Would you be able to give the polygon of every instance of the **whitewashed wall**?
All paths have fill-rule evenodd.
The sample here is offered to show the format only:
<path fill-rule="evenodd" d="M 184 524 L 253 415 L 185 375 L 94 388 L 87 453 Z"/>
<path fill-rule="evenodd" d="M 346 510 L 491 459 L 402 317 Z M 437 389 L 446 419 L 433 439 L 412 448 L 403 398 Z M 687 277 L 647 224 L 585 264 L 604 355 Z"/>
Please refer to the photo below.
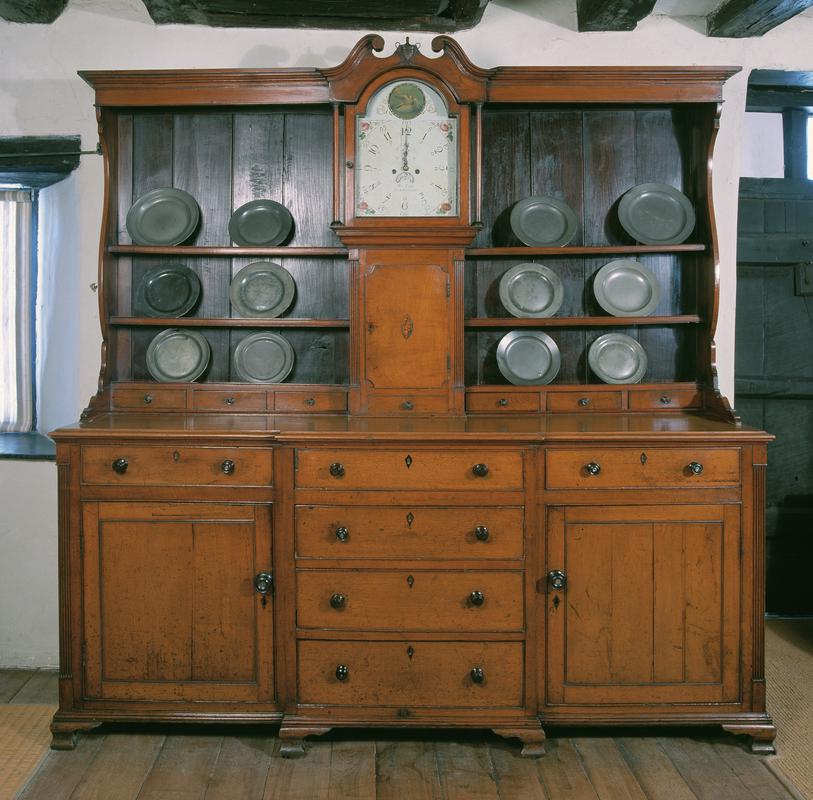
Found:
<path fill-rule="evenodd" d="M 0 134 L 5 135 L 81 134 L 84 149 L 92 149 L 97 141 L 92 92 L 75 74 L 80 69 L 331 66 L 340 62 L 363 31 L 213 29 L 184 26 L 155 27 L 139 0 L 73 0 L 56 23 L 48 26 L 0 24 Z M 671 18 L 657 15 L 658 10 L 704 12 L 708 4 L 662 1 L 634 32 L 576 34 L 575 0 L 494 0 L 477 27 L 456 36 L 475 64 L 485 67 L 501 65 L 742 65 L 745 70 L 728 83 L 715 165 L 714 194 L 721 239 L 722 295 L 717 341 L 722 391 L 730 396 L 733 386 L 735 267 L 737 189 L 747 75 L 751 68 L 812 69 L 809 44 L 813 39 L 813 13 L 807 12 L 757 40 L 718 40 L 705 37 L 703 17 Z M 48 374 L 41 410 L 49 426 L 75 419 L 96 387 L 100 341 L 96 298 L 88 288 L 95 278 L 102 195 L 102 166 L 99 157 L 89 156 L 63 189 L 54 191 L 48 202 L 61 221 L 49 228 L 53 237 L 44 247 L 46 273 L 55 277 L 64 306 L 47 321 L 49 342 L 44 361 Z M 56 517 L 55 466 L 0 461 L 0 665 L 57 664 Z M 429 55 L 431 34 L 410 34 Z M 387 54 L 405 35 L 386 33 Z"/>

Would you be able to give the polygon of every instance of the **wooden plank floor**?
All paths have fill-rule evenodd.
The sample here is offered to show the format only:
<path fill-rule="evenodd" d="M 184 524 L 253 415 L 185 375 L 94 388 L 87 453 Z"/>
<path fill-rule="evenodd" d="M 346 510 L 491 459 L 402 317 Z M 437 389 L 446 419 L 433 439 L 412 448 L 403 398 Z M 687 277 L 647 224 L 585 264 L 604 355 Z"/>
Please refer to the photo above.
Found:
<path fill-rule="evenodd" d="M 707 800 L 793 800 L 794 796 L 780 783 L 761 758 L 750 754 L 736 738 L 699 729 L 656 735 L 638 730 L 597 736 L 598 730 L 552 732 L 546 755 L 536 761 L 518 758 L 518 745 L 484 732 L 448 732 L 336 731 L 311 743 L 307 757 L 297 760 L 281 759 L 274 729 L 236 726 L 148 726 L 104 726 L 97 732 L 80 735 L 77 750 L 64 752 L 51 751 L 17 796 L 17 800 L 341 800 Z M 53 701 L 57 685 L 53 674 L 0 671 L 0 702 Z"/>

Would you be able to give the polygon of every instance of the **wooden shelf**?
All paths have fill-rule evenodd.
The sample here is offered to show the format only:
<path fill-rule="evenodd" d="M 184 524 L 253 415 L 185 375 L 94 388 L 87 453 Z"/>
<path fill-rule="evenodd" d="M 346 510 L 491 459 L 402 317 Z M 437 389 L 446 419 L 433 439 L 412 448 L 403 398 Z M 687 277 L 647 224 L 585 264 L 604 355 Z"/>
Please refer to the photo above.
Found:
<path fill-rule="evenodd" d="M 215 247 L 173 246 L 109 245 L 106 252 L 113 254 L 148 255 L 222 256 L 237 258 L 261 256 L 296 257 L 347 257 L 349 249 L 341 247 L 274 247 L 270 248 L 254 247 Z"/>
<path fill-rule="evenodd" d="M 466 250 L 466 257 L 503 257 L 526 256 L 576 256 L 640 254 L 669 254 L 693 252 L 705 252 L 707 248 L 705 244 L 681 244 L 668 246 L 648 245 L 627 245 L 552 247 L 543 248 L 525 247 L 508 247 L 474 248 Z"/>
<path fill-rule="evenodd" d="M 701 322 L 701 317 L 697 315 L 679 315 L 673 316 L 620 317 L 559 317 L 537 318 L 470 318 L 465 320 L 465 328 L 527 328 L 550 327 L 627 327 L 641 325 L 659 325 L 696 324 Z"/>
<path fill-rule="evenodd" d="M 254 328 L 324 328 L 349 329 L 349 321 L 340 319 L 273 318 L 165 318 L 112 316 L 109 323 L 114 326 L 147 327 Z"/>

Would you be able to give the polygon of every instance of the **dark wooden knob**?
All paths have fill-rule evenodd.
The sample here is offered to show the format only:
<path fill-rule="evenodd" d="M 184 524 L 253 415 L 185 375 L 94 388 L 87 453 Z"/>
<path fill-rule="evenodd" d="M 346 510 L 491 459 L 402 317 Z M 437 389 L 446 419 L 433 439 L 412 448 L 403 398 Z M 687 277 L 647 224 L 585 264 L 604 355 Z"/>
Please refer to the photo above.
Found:
<path fill-rule="evenodd" d="M 143 398 L 144 403 L 148 405 L 152 403 L 153 401 L 153 396 L 150 394 L 145 394 Z"/>
<path fill-rule="evenodd" d="M 305 403 L 306 405 L 311 407 L 315 405 L 315 398 L 311 397 L 310 397 L 306 399 Z"/>
<path fill-rule="evenodd" d="M 470 674 L 471 679 L 473 683 L 477 684 L 481 684 L 485 681 L 485 676 L 484 669 L 478 666 L 471 669 Z"/>
<path fill-rule="evenodd" d="M 700 462 L 692 461 L 686 466 L 689 472 L 695 475 L 699 475 L 703 473 L 703 466 Z"/>
<path fill-rule="evenodd" d="M 475 529 L 475 534 L 476 538 L 480 541 L 487 541 L 489 537 L 489 531 L 488 527 L 484 526 L 477 526 Z"/>
<path fill-rule="evenodd" d="M 113 471 L 122 476 L 127 470 L 129 465 L 127 460 L 124 458 L 118 458 L 112 462 L 112 467 Z"/>
<path fill-rule="evenodd" d="M 601 467 L 598 463 L 594 462 L 590 462 L 585 466 L 585 470 L 589 475 L 594 476 L 599 475 L 601 471 Z"/>
<path fill-rule="evenodd" d="M 330 464 L 329 471 L 332 477 L 343 477 L 345 474 L 345 469 L 343 465 L 339 462 L 335 462 Z"/>
<path fill-rule="evenodd" d="M 469 601 L 472 606 L 480 607 L 484 604 L 485 600 L 485 596 L 483 592 L 478 590 L 473 590 L 469 597 Z"/>
<path fill-rule="evenodd" d="M 339 542 L 346 542 L 349 538 L 349 530 L 345 527 L 341 526 L 337 527 L 335 532 L 336 538 Z"/>
<path fill-rule="evenodd" d="M 340 610 L 345 607 L 346 600 L 346 596 L 340 593 L 336 593 L 331 596 L 330 600 L 330 604 L 333 609 Z"/>
<path fill-rule="evenodd" d="M 671 402 L 671 397 L 666 395 L 662 395 L 659 400 L 660 404 L 665 405 L 669 405 Z"/>
<path fill-rule="evenodd" d="M 224 403 L 229 406 L 233 405 L 235 402 L 235 398 L 233 397 L 227 397 L 224 399 Z"/>
<path fill-rule="evenodd" d="M 342 681 L 346 681 L 349 676 L 349 668 L 345 665 L 340 664 L 336 668 L 335 673 L 337 680 Z"/>
<path fill-rule="evenodd" d="M 233 474 L 235 472 L 236 466 L 234 461 L 227 459 L 222 462 L 221 466 L 221 470 L 224 474 L 229 475 Z"/>
<path fill-rule="evenodd" d="M 401 402 L 401 407 L 404 411 L 405 410 L 409 411 L 414 409 L 414 405 L 412 401 L 407 400 L 402 403 Z"/>
<path fill-rule="evenodd" d="M 489 468 L 487 464 L 481 463 L 473 465 L 472 470 L 473 474 L 478 477 L 483 477 L 487 476 L 489 472 Z"/>

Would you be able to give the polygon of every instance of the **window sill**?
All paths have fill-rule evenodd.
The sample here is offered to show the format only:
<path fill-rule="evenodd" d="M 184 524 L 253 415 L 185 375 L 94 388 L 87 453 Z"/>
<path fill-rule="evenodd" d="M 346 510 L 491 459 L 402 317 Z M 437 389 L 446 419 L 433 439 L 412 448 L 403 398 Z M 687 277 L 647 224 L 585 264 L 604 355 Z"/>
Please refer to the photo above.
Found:
<path fill-rule="evenodd" d="M 37 432 L 29 433 L 0 433 L 0 460 L 9 459 L 43 461 L 55 461 L 55 444 L 51 439 Z"/>

